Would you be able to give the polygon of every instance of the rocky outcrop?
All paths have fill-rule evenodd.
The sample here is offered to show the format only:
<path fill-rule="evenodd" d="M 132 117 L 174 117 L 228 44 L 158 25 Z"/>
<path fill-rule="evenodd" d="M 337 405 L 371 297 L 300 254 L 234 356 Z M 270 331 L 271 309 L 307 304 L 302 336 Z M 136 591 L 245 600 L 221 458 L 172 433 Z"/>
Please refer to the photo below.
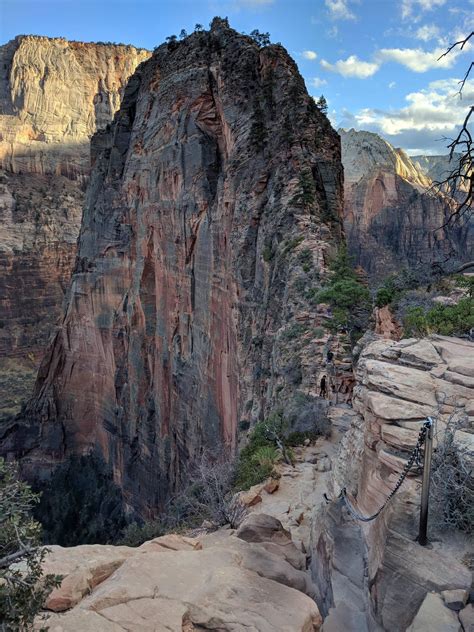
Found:
<path fill-rule="evenodd" d="M 0 377 L 0 418 L 16 413 L 33 386 L 32 377 L 59 316 L 74 263 L 84 200 L 84 187 L 90 171 L 90 136 L 109 123 L 119 106 L 126 82 L 138 64 L 149 56 L 148 52 L 130 46 L 89 44 L 42 37 L 20 36 L 0 48 Z"/>
<path fill-rule="evenodd" d="M 459 625 L 456 617 L 443 600 L 455 588 L 464 596 L 471 586 L 472 576 L 466 561 L 473 549 L 468 537 L 459 532 L 454 535 L 437 530 L 433 519 L 430 524 L 431 545 L 422 548 L 417 542 L 421 482 L 420 471 L 414 467 L 395 498 L 375 521 L 364 523 L 351 517 L 340 499 L 316 512 L 312 530 L 313 576 L 318 586 L 318 603 L 325 618 L 324 630 L 389 630 L 394 632 L 432 628 L 427 623 L 428 602 L 435 601 L 442 620 Z M 399 341 L 379 340 L 368 345 L 362 353 L 357 368 L 353 405 L 355 410 L 348 423 L 333 470 L 331 497 L 337 498 L 339 491 L 345 486 L 353 505 L 361 515 L 370 516 L 378 510 L 394 487 L 417 440 L 420 427 L 428 415 L 436 418 L 436 442 L 441 441 L 448 421 L 455 412 L 463 417 L 463 423 L 454 435 L 454 444 L 471 454 L 474 462 L 474 352 L 474 344 L 460 339 L 434 336 L 423 340 L 412 339 Z"/>
<path fill-rule="evenodd" d="M 308 576 L 289 562 L 282 549 L 292 544 L 290 536 L 275 518 L 259 515 L 256 523 L 254 515 L 237 532 L 226 530 L 198 539 L 172 535 L 157 538 L 136 549 L 126 547 L 82 546 L 69 549 L 54 546 L 46 560 L 45 571 L 64 575 L 61 586 L 50 595 L 45 607 L 51 610 L 68 612 L 50 615 L 45 621 L 52 632 L 75 630 L 105 631 L 144 630 L 190 632 L 194 630 L 215 629 L 232 632 L 248 630 L 294 632 L 315 632 L 320 629 L 321 617 L 313 600 L 305 594 L 309 581 Z M 38 627 L 46 623 L 38 620 Z"/>
<path fill-rule="evenodd" d="M 349 248 L 357 263 L 363 267 L 373 279 L 379 280 L 404 268 L 431 269 L 432 264 L 438 263 L 445 266 L 447 261 L 453 266 L 469 259 L 472 249 L 474 232 L 472 223 L 462 222 L 445 225 L 455 207 L 453 199 L 433 189 L 431 180 L 420 167 L 419 163 L 412 160 L 400 149 L 396 149 L 378 135 L 370 132 L 340 129 L 343 165 L 345 199 L 344 222 Z"/>
<path fill-rule="evenodd" d="M 2 453 L 23 455 L 24 472 L 47 471 L 70 455 L 98 449 L 112 468 L 128 507 L 147 517 L 158 511 L 184 474 L 184 468 L 202 449 L 235 445 L 239 423 L 251 424 L 301 389 L 313 397 L 319 392 L 315 378 L 326 361 L 321 335 L 325 318 L 308 300 L 305 283 L 317 288 L 325 276 L 328 257 L 336 248 L 341 236 L 342 174 L 338 136 L 307 94 L 294 62 L 279 44 L 260 48 L 251 38 L 237 34 L 223 20 L 215 20 L 210 32 L 197 32 L 181 42 L 159 47 L 149 61 L 141 65 L 128 84 L 122 106 L 111 128 L 94 136 L 92 143 L 94 169 L 88 191 L 80 237 L 77 263 L 63 321 L 42 366 L 24 427 L 15 424 L 4 431 Z"/>

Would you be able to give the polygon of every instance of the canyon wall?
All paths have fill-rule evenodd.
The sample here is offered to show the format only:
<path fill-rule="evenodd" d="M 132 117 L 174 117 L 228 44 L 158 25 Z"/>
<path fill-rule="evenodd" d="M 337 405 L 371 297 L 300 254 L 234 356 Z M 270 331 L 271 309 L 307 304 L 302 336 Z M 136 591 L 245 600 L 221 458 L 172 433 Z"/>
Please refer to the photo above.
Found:
<path fill-rule="evenodd" d="M 32 36 L 20 36 L 0 47 L 0 388 L 0 420 L 17 412 L 25 398 L 30 394 L 39 361 L 61 312 L 63 299 L 73 267 L 81 219 L 85 185 L 90 171 L 90 136 L 109 123 L 119 106 L 126 82 L 138 64 L 149 56 L 148 52 L 130 46 L 91 44 Z"/>
<path fill-rule="evenodd" d="M 445 224 L 455 209 L 455 202 L 449 197 L 432 189 L 432 181 L 420 165 L 431 165 L 431 161 L 412 161 L 402 150 L 394 148 L 377 134 L 352 130 L 340 130 L 344 171 L 345 216 L 344 223 L 349 249 L 357 264 L 362 266 L 373 279 L 379 280 L 404 268 L 430 271 L 436 263 L 447 269 L 469 259 L 474 242 L 474 225 L 468 222 Z"/>
<path fill-rule="evenodd" d="M 435 520 L 444 514 L 436 513 L 436 489 L 432 483 L 428 534 L 430 546 L 422 546 L 417 542 L 421 486 L 421 469 L 417 466 L 412 467 L 406 480 L 387 508 L 374 521 L 362 522 L 351 515 L 338 495 L 342 488 L 346 488 L 353 507 L 363 516 L 371 516 L 380 508 L 395 486 L 417 441 L 421 426 L 429 415 L 435 419 L 435 448 L 443 439 L 448 425 L 455 429 L 450 450 L 461 449 L 471 468 L 474 461 L 474 344 L 462 339 L 433 336 L 427 339 L 409 339 L 396 342 L 381 339 L 368 344 L 362 352 L 357 367 L 352 410 L 341 411 L 346 418 L 345 432 L 333 468 L 331 503 L 315 510 L 312 538 L 313 556 L 312 564 L 313 576 L 319 586 L 318 602 L 325 619 L 324 630 L 386 630 L 404 632 L 413 621 L 428 593 L 459 589 L 467 596 L 472 580 L 468 557 L 472 554 L 472 538 L 461 531 L 442 531 Z M 445 629 L 461 629 L 455 615 L 455 625 Z M 472 476 L 463 483 L 472 486 Z"/>
<path fill-rule="evenodd" d="M 327 273 L 326 263 L 341 240 L 342 174 L 339 139 L 325 116 L 317 110 L 292 59 L 279 44 L 260 48 L 251 38 L 238 34 L 217 18 L 209 32 L 194 33 L 183 41 L 159 47 L 147 63 L 140 66 L 128 84 L 122 105 L 111 127 L 95 135 L 92 140 L 93 168 L 80 235 L 78 255 L 63 321 L 46 356 L 23 424 L 16 422 L 3 431 L 2 453 L 21 455 L 24 471 L 46 474 L 69 455 L 97 449 L 113 469 L 127 506 L 145 516 L 154 515 L 184 475 L 185 467 L 202 449 L 236 445 L 238 427 L 247 427 L 279 404 L 291 401 L 299 390 L 310 400 L 318 394 L 318 376 L 327 359 L 325 315 L 309 302 L 307 289 L 319 287 Z"/>

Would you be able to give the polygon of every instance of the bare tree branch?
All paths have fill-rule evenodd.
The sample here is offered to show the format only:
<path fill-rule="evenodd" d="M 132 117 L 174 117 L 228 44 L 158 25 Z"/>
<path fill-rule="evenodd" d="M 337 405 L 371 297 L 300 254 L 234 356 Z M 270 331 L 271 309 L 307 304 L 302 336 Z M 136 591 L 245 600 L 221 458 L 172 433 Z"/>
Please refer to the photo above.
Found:
<path fill-rule="evenodd" d="M 463 50 L 465 46 L 470 39 L 470 38 L 474 36 L 474 31 L 473 31 L 465 38 L 454 43 L 450 46 L 448 48 L 438 59 L 438 61 L 449 54 L 452 50 L 459 46 L 461 51 L 462 50 Z"/>
<path fill-rule="evenodd" d="M 474 105 L 471 105 L 466 115 L 464 122 L 456 138 L 451 140 L 448 146 L 450 162 L 457 158 L 457 154 L 460 154 L 459 161 L 443 181 L 437 181 L 432 184 L 439 190 L 444 190 L 452 196 L 458 203 L 446 222 L 441 228 L 445 227 L 452 222 L 454 218 L 458 218 L 470 215 L 472 209 L 474 186 L 474 176 L 473 155 L 474 151 L 472 135 L 469 128 L 474 110 Z M 455 49 L 462 51 L 474 35 L 474 31 L 462 39 L 455 42 L 437 59 L 439 60 L 448 55 Z M 460 82 L 459 96 L 462 96 L 462 92 L 474 66 L 472 60 L 463 78 Z"/>
<path fill-rule="evenodd" d="M 16 552 L 6 556 L 0 559 L 0 568 L 8 568 L 12 564 L 20 560 L 25 556 L 37 550 L 36 546 L 35 548 L 23 548 Z"/>

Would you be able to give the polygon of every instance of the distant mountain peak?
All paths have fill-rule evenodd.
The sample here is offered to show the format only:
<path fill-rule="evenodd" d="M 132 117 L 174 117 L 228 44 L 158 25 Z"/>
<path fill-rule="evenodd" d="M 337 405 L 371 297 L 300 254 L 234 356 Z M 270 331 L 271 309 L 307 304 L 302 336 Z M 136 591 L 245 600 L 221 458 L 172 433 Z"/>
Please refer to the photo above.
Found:
<path fill-rule="evenodd" d="M 341 128 L 337 131 L 341 135 L 342 147 L 342 157 L 346 182 L 358 182 L 363 177 L 374 170 L 387 170 L 418 186 L 427 187 L 431 186 L 431 180 L 411 159 L 403 149 L 395 148 L 386 140 L 378 134 L 367 131 L 351 129 L 347 131 Z"/>

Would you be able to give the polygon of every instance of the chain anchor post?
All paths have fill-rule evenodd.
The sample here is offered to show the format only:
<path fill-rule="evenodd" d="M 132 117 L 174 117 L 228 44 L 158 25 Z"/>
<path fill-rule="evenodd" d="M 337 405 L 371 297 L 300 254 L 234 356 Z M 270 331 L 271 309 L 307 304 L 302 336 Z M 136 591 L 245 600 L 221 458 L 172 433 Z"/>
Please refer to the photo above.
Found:
<path fill-rule="evenodd" d="M 428 417 L 425 425 L 426 429 L 422 484 L 420 515 L 418 541 L 421 546 L 426 546 L 428 543 L 427 532 L 428 520 L 429 498 L 429 494 L 431 475 L 431 467 L 433 447 L 433 438 L 434 422 L 432 418 Z"/>

